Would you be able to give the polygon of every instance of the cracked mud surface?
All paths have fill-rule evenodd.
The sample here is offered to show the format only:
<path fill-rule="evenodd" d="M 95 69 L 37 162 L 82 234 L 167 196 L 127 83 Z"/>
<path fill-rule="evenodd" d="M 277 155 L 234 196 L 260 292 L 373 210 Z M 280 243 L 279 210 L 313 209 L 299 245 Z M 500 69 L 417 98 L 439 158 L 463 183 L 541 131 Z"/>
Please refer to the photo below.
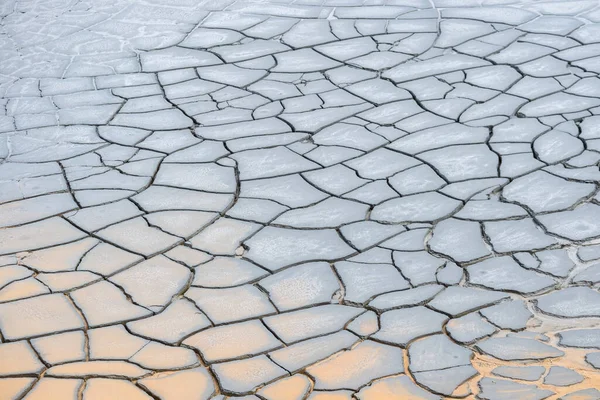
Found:
<path fill-rule="evenodd" d="M 97 1 L 5 0 L 0 7 L 0 399 L 350 400 L 470 398 L 485 399 L 600 399 L 600 77 L 600 8 L 596 1 L 330 0 L 265 1 L 199 0 Z"/>

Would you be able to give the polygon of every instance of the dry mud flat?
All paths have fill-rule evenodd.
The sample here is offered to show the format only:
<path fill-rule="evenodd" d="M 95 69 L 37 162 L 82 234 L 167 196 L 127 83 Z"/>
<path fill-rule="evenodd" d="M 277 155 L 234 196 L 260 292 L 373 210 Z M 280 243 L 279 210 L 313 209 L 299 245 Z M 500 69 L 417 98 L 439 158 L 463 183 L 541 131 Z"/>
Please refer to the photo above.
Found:
<path fill-rule="evenodd" d="M 600 167 L 600 9 L 596 1 L 519 2 L 454 0 L 192 1 L 99 1 L 5 0 L 0 5 L 0 399 L 53 400 L 143 399 L 178 400 L 380 400 L 461 398 L 495 400 L 600 400 Z"/>

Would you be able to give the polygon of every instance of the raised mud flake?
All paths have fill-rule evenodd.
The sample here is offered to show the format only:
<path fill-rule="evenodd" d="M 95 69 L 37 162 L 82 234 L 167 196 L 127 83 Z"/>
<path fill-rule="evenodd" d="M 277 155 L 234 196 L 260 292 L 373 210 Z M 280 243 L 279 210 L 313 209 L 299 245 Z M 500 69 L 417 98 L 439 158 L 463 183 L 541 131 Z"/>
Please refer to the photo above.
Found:
<path fill-rule="evenodd" d="M 314 205 L 305 208 L 289 210 L 277 217 L 272 223 L 276 225 L 280 225 L 295 228 L 335 228 L 350 223 L 364 220 L 367 215 L 369 207 L 367 205 L 356 202 L 335 197 L 330 197 Z"/>
<path fill-rule="evenodd" d="M 397 193 L 389 186 L 385 180 L 376 180 L 352 191 L 343 195 L 344 198 L 352 199 L 372 205 L 378 204 L 384 201 L 389 200 L 397 196 Z"/>
<path fill-rule="evenodd" d="M 498 302 L 503 299 L 509 296 L 503 293 L 466 287 L 454 286 L 450 286 L 440 293 L 436 295 L 434 299 L 429 302 L 427 306 L 453 316 L 459 316 L 466 313 L 480 309 Z"/>
<path fill-rule="evenodd" d="M 464 270 L 453 262 L 449 262 L 438 270 L 436 274 L 437 281 L 441 284 L 448 285 L 456 285 L 460 283 L 465 275 Z"/>
<path fill-rule="evenodd" d="M 451 99 L 429 100 L 422 103 L 423 107 L 435 114 L 440 115 L 444 117 L 454 119 L 458 119 L 461 114 L 472 105 L 474 104 L 474 100 L 459 98 L 455 98 Z"/>
<path fill-rule="evenodd" d="M 85 359 L 85 337 L 83 331 L 68 332 L 46 336 L 31 340 L 32 346 L 43 361 L 49 364 L 56 364 L 74 361 L 80 361 Z"/>
<path fill-rule="evenodd" d="M 31 337 L 83 328 L 84 324 L 77 311 L 65 296 L 61 294 L 50 294 L 3 304 L 0 304 L 0 328 L 5 338 L 12 340 Z"/>
<path fill-rule="evenodd" d="M 537 59 L 554 52 L 553 49 L 533 43 L 515 41 L 500 51 L 487 57 L 489 59 L 495 63 L 502 64 L 517 65 L 525 63 L 529 61 Z"/>
<path fill-rule="evenodd" d="M 268 300 L 267 295 L 252 285 L 244 285 L 232 288 L 217 289 L 191 288 L 184 294 L 189 298 L 195 302 L 199 309 L 203 311 L 208 317 L 212 321 L 216 324 L 220 324 L 273 314 L 277 311 Z"/>
<path fill-rule="evenodd" d="M 345 330 L 340 331 L 332 334 L 317 337 L 296 343 L 269 353 L 269 357 L 279 365 L 289 371 L 294 372 L 325 359 L 341 350 L 348 349 L 360 340 L 358 337 Z"/>
<path fill-rule="evenodd" d="M 267 223 L 273 220 L 277 216 L 289 208 L 270 200 L 239 198 L 230 210 L 227 211 L 226 215 L 232 218 L 249 221 L 255 221 L 261 223 Z"/>
<path fill-rule="evenodd" d="M 484 143 L 489 135 L 485 128 L 477 127 L 471 127 L 456 123 L 435 127 L 433 127 L 417 131 L 407 135 L 403 135 L 393 142 L 389 147 L 403 153 L 416 154 L 431 150 L 439 149 L 453 145 L 467 145 L 477 143 Z"/>
<path fill-rule="evenodd" d="M 476 313 L 471 313 L 459 318 L 451 319 L 446 326 L 446 329 L 449 335 L 455 340 L 461 343 L 470 343 L 481 338 L 492 334 L 496 332 L 497 328 L 483 319 L 481 316 Z"/>
<path fill-rule="evenodd" d="M 199 365 L 199 360 L 195 352 L 187 348 L 167 346 L 156 342 L 151 341 L 138 352 L 130 359 L 131 362 L 151 370 L 174 370 L 187 368 Z"/>
<path fill-rule="evenodd" d="M 561 346 L 582 348 L 595 348 L 600 349 L 600 329 L 575 329 L 573 330 L 563 331 L 558 334 L 559 338 L 559 343 Z"/>
<path fill-rule="evenodd" d="M 525 400 L 542 400 L 547 398 L 554 394 L 551 390 L 540 389 L 533 385 L 529 385 L 502 379 L 490 378 L 484 378 L 478 383 L 481 390 L 479 397 L 486 400 L 511 400 L 518 396 L 517 398 Z"/>
<path fill-rule="evenodd" d="M 535 340 L 512 337 L 499 337 L 488 339 L 479 343 L 475 346 L 485 353 L 489 354 L 496 358 L 503 360 L 542 360 L 547 358 L 551 358 L 563 356 L 564 352 L 553 347 Z"/>
<path fill-rule="evenodd" d="M 595 98 L 578 96 L 565 93 L 556 93 L 538 99 L 524 105 L 519 111 L 521 113 L 528 117 L 541 117 L 556 114 L 562 114 L 582 111 L 600 105 L 600 100 Z"/>
<path fill-rule="evenodd" d="M 71 295 L 76 305 L 80 308 L 88 323 L 91 327 L 136 319 L 150 315 L 151 311 L 134 304 L 128 300 L 123 292 L 115 286 L 107 281 L 102 281 L 72 292 Z"/>
<path fill-rule="evenodd" d="M 29 378 L 19 377 L 17 378 L 6 378 L 0 379 L 0 392 L 9 400 L 16 400 L 21 398 L 35 383 L 36 379 L 34 378 Z"/>
<path fill-rule="evenodd" d="M 270 68 L 276 64 L 274 57 L 264 57 L 273 54 L 289 51 L 291 49 L 282 43 L 275 41 L 270 41 L 257 39 L 243 44 L 220 46 L 214 48 L 213 51 L 219 54 L 227 63 L 237 62 L 238 64 L 245 65 L 246 63 L 242 64 L 241 61 L 254 61 L 259 60 L 258 68 L 263 69 Z"/>
<path fill-rule="evenodd" d="M 487 179 L 471 180 L 449 184 L 440 190 L 441 193 L 466 201 L 472 198 L 475 194 L 488 193 L 503 184 L 509 181 L 505 178 L 485 178 Z M 520 214 L 518 212 L 514 212 L 514 207 L 512 213 Z"/>
<path fill-rule="evenodd" d="M 419 114 L 422 110 L 414 100 L 411 99 L 407 100 L 402 100 L 397 102 L 380 105 L 375 108 L 368 109 L 357 116 L 372 123 L 387 126 L 398 123 L 400 121 L 412 116 Z M 373 73 L 373 75 L 368 78 L 376 76 Z M 352 82 L 357 81 L 352 78 Z"/>
<path fill-rule="evenodd" d="M 592 353 L 588 353 L 585 357 L 585 361 L 592 366 L 597 369 L 600 369 L 600 352 L 596 352 Z"/>
<path fill-rule="evenodd" d="M 488 237 L 494 250 L 500 253 L 506 253 L 520 251 L 527 251 L 544 249 L 558 243 L 556 239 L 546 234 L 530 218 L 520 219 L 521 220 L 493 221 L 484 223 L 484 230 Z"/>
<path fill-rule="evenodd" d="M 226 362 L 218 364 L 214 364 L 211 368 L 216 376 L 222 388 L 227 392 L 238 394 L 248 394 L 263 383 L 269 382 L 289 374 L 280 367 L 271 361 L 264 355 L 254 357 L 242 360 Z"/>
<path fill-rule="evenodd" d="M 143 141 L 137 144 L 137 147 L 153 151 L 170 154 L 179 150 L 201 142 L 195 137 L 194 137 L 189 129 L 168 130 L 168 126 L 155 127 L 145 127 L 148 129 L 156 130 Z M 152 171 L 156 171 L 156 165 L 153 165 Z M 125 166 L 125 172 L 129 169 Z M 183 104 L 182 109 L 186 106 Z"/>
<path fill-rule="evenodd" d="M 171 301 L 172 297 L 180 292 L 191 278 L 190 272 L 187 268 L 176 263 L 161 255 L 159 255 L 134 266 L 111 277 L 110 280 L 124 289 L 136 303 L 146 307 L 161 310 Z"/>
<path fill-rule="evenodd" d="M 235 219 L 225 218 L 220 218 L 213 223 L 205 228 L 199 233 L 188 240 L 192 247 L 215 255 L 228 255 L 233 256 L 240 245 L 246 238 L 261 228 L 261 226 L 252 222 L 240 221 Z"/>
<path fill-rule="evenodd" d="M 210 66 L 196 68 L 201 79 L 207 80 L 237 87 L 245 87 L 259 80 L 265 76 L 267 72 L 260 70 L 251 70 L 239 67 L 229 64 L 224 65 Z"/>
<path fill-rule="evenodd" d="M 459 120 L 476 126 L 496 124 L 506 120 L 515 113 L 520 106 L 527 102 L 526 100 L 518 97 L 503 93 L 481 104 L 474 104 L 461 114 Z"/>
<path fill-rule="evenodd" d="M 441 32 L 440 35 L 436 41 L 436 46 L 443 48 L 453 47 L 469 40 L 470 39 L 494 32 L 494 31 L 490 24 L 481 21 L 459 20 L 449 19 L 441 22 L 440 27 Z"/>
<path fill-rule="evenodd" d="M 514 330 L 525 329 L 527 322 L 533 315 L 527 308 L 524 302 L 520 300 L 509 300 L 480 310 L 481 314 L 489 321 L 500 328 Z"/>
<path fill-rule="evenodd" d="M 188 128 L 193 125 L 193 121 L 178 109 L 170 108 L 170 109 L 154 111 L 153 112 L 128 114 L 124 113 L 119 113 L 111 120 L 110 125 L 119 126 L 149 130 L 158 130 L 179 129 Z"/>
<path fill-rule="evenodd" d="M 47 399 L 50 392 L 52 396 L 58 399 L 73 400 L 77 399 L 78 393 L 83 380 L 77 379 L 67 379 L 45 378 L 41 378 L 25 398 L 28 400 L 40 400 Z"/>
<path fill-rule="evenodd" d="M 458 345 L 442 334 L 425 337 L 410 344 L 408 348 L 408 354 L 410 362 L 409 367 L 413 373 L 431 371 L 463 366 L 470 366 L 473 353 L 471 350 Z"/>
<path fill-rule="evenodd" d="M 442 333 L 443 324 L 448 320 L 447 316 L 430 310 L 422 306 L 387 311 L 380 316 L 381 329 L 373 335 L 373 338 L 380 341 L 401 346 L 405 346 L 415 339 L 428 335 L 436 333 Z"/>
<path fill-rule="evenodd" d="M 433 150 L 420 154 L 419 157 L 436 168 L 443 177 L 452 182 L 468 179 L 497 177 L 498 173 L 497 168 L 499 164 L 498 156 L 490 150 L 487 146 L 483 145 L 474 144 L 472 145 L 459 145 L 441 149 Z"/>
<path fill-rule="evenodd" d="M 298 341 L 339 331 L 350 321 L 363 312 L 362 308 L 333 304 L 313 307 L 266 317 L 263 320 L 267 327 L 282 340 L 286 343 L 290 344 Z"/>
<path fill-rule="evenodd" d="M 459 70 L 487 65 L 489 65 L 489 62 L 473 57 L 462 55 L 452 54 L 454 55 L 446 55 L 423 61 L 414 63 L 401 65 L 384 72 L 383 77 L 388 78 L 397 83 L 410 81 L 412 80 Z"/>
<path fill-rule="evenodd" d="M 310 263 L 289 268 L 262 279 L 259 283 L 268 293 L 271 300 L 280 311 L 284 311 L 324 303 L 331 302 L 335 292 L 340 289 L 340 285 L 330 266 L 327 263 L 322 262 L 318 263 Z"/>
<path fill-rule="evenodd" d="M 534 155 L 530 153 L 519 153 L 517 154 L 510 154 L 502 157 L 503 161 L 502 165 L 500 167 L 500 172 L 501 176 L 506 177 L 514 178 L 519 176 L 536 170 L 544 167 L 544 163 L 534 158 Z"/>
<path fill-rule="evenodd" d="M 436 274 L 439 268 L 445 264 L 445 260 L 440 258 L 435 257 L 425 251 L 393 251 L 393 257 L 394 265 L 401 271 L 402 275 L 408 279 L 411 285 L 415 286 L 427 283 L 437 283 Z M 385 248 L 385 242 L 383 245 Z"/>
<path fill-rule="evenodd" d="M 159 314 L 140 320 L 129 322 L 126 327 L 132 332 L 139 335 L 170 343 L 175 343 L 191 333 L 204 329 L 210 326 L 211 324 L 207 317 L 198 310 L 193 303 L 186 299 L 173 300 L 173 301 Z"/>
<path fill-rule="evenodd" d="M 23 280 L 13 282 L 0 290 L 0 302 L 5 302 L 33 297 L 33 296 L 46 294 L 50 293 L 50 289 L 35 278 L 28 278 Z"/>
<path fill-rule="evenodd" d="M 425 400 L 438 400 L 441 398 L 426 391 L 416 384 L 406 375 L 399 375 L 399 376 L 383 378 L 375 381 L 369 385 L 362 388 L 356 395 L 361 400 L 376 400 L 384 398 L 390 400 L 405 400 L 409 399 L 414 400 L 420 399 Z"/>
<path fill-rule="evenodd" d="M 506 290 L 526 294 L 538 292 L 553 287 L 556 283 L 553 279 L 545 275 L 528 270 L 522 267 L 513 259 L 506 256 L 488 259 L 477 263 L 467 267 L 470 283 L 483 286 L 495 290 Z"/>
<path fill-rule="evenodd" d="M 561 398 L 563 400 L 596 400 L 600 398 L 600 390 L 593 388 L 588 389 L 584 389 L 576 391 L 566 395 Z"/>
<path fill-rule="evenodd" d="M 193 347 L 199 350 L 204 360 L 209 363 L 224 361 L 259 354 L 282 346 L 282 343 L 274 337 L 272 333 L 258 320 L 249 321 L 216 327 L 207 329 L 195 334 L 184 340 L 183 344 Z M 247 339 L 251 337 L 251 342 Z"/>
<path fill-rule="evenodd" d="M 365 341 L 350 350 L 338 354 L 322 362 L 307 368 L 307 373 L 315 379 L 315 389 L 342 389 L 346 388 L 355 390 L 374 379 L 385 376 L 404 372 L 402 361 L 402 351 L 397 348 L 370 341 Z"/>
<path fill-rule="evenodd" d="M 345 90 L 346 90 L 360 97 L 370 101 L 378 105 L 401 100 L 405 100 L 411 98 L 409 93 L 405 90 L 395 86 L 391 82 L 378 78 L 368 80 L 356 83 L 346 87 Z"/>
<path fill-rule="evenodd" d="M 425 239 L 429 232 L 429 228 L 426 226 L 413 229 L 402 233 L 380 244 L 380 248 L 387 248 L 399 251 L 407 251 L 405 252 L 424 250 L 425 246 Z"/>
<path fill-rule="evenodd" d="M 537 299 L 537 307 L 543 312 L 551 315 L 568 318 L 589 317 L 600 316 L 600 293 L 593 289 L 585 287 L 569 287 L 543 296 Z"/>
<path fill-rule="evenodd" d="M 536 171 L 525 176 L 518 178 L 512 182 L 503 189 L 503 197 L 509 200 L 518 202 L 527 206 L 536 212 L 557 211 L 567 209 L 580 200 L 593 192 L 594 188 L 591 184 L 575 182 L 564 180 L 542 171 Z"/>
<path fill-rule="evenodd" d="M 395 267 L 390 264 L 366 264 L 343 261 L 334 264 L 336 271 L 345 287 L 345 300 L 350 302 L 359 303 L 363 303 L 376 295 L 386 292 L 405 289 L 409 289 L 409 284 Z"/>
<path fill-rule="evenodd" d="M 591 239 L 600 236 L 600 207 L 594 204 L 586 203 L 572 210 L 553 213 L 540 216 L 539 221 L 548 231 L 557 235 L 573 240 L 580 240 Z"/>
<path fill-rule="evenodd" d="M 21 225 L 64 213 L 78 208 L 70 194 L 62 193 L 57 194 L 50 194 L 0 205 L 0 227 L 3 228 L 11 226 Z"/>
<path fill-rule="evenodd" d="M 395 308 L 401 308 L 415 306 L 424 303 L 433 298 L 437 294 L 445 288 L 440 285 L 423 285 L 411 289 L 387 293 L 378 296 L 369 302 L 369 306 L 374 308 L 380 311 L 384 311 Z"/>
<path fill-rule="evenodd" d="M 584 143 L 580 140 L 565 132 L 556 129 L 542 135 L 535 140 L 533 144 L 533 148 L 538 158 L 542 161 L 548 164 L 551 164 L 568 159 L 582 153 L 584 149 Z"/>
<path fill-rule="evenodd" d="M 218 214 L 199 211 L 160 211 L 154 213 L 148 214 L 145 218 L 151 226 L 155 226 L 175 236 L 184 237 L 186 238 L 197 232 L 211 222 L 217 217 Z"/>
<path fill-rule="evenodd" d="M 244 243 L 249 248 L 246 257 L 272 272 L 289 265 L 308 261 L 335 260 L 356 252 L 343 241 L 333 229 L 311 230 L 286 229 L 267 226 Z"/>
<path fill-rule="evenodd" d="M 109 242 L 111 242 L 120 247 L 122 247 L 134 253 L 149 257 L 157 254 L 174 246 L 183 240 L 175 236 L 170 235 L 158 229 L 148 225 L 147 221 L 142 216 L 107 227 L 98 232 L 98 236 Z"/>
<path fill-rule="evenodd" d="M 149 400 L 153 398 L 130 382 L 125 380 L 121 380 L 101 378 L 88 379 L 83 395 L 83 400 L 101 400 L 107 398 L 104 396 L 114 396 L 114 398 L 125 398 L 133 400 Z"/>
<path fill-rule="evenodd" d="M 350 105 L 343 107 L 328 107 L 323 109 L 319 109 L 303 113 L 282 114 L 280 118 L 287 122 L 295 128 L 295 130 L 300 131 L 315 133 L 321 129 L 331 124 L 353 116 L 359 112 L 370 108 L 370 105 L 366 104 L 360 104 L 358 105 Z"/>
<path fill-rule="evenodd" d="M 192 285 L 195 286 L 210 288 L 231 287 L 250 282 L 255 281 L 267 275 L 267 271 L 245 260 L 231 257 L 217 257 L 200 265 L 195 268 L 195 276 Z"/>
<path fill-rule="evenodd" d="M 417 382 L 423 386 L 428 388 L 436 393 L 440 393 L 448 396 L 453 395 L 467 395 L 472 393 L 469 388 L 460 388 L 460 386 L 471 378 L 478 374 L 477 370 L 470 365 L 464 365 L 441 370 L 420 372 L 414 373 L 414 377 Z"/>
<path fill-rule="evenodd" d="M 130 266 L 143 259 L 142 256 L 131 253 L 109 244 L 101 242 L 85 254 L 81 259 L 77 268 L 80 271 L 90 271 L 97 274 L 108 276 L 113 274 Z"/>
<path fill-rule="evenodd" d="M 580 374 L 570 369 L 558 366 L 554 366 L 550 368 L 549 372 L 544 379 L 544 383 L 547 384 L 557 386 L 568 386 L 576 384 L 583 381 L 584 377 Z"/>
<path fill-rule="evenodd" d="M 340 164 L 315 171 L 308 172 L 303 174 L 307 180 L 324 191 L 338 196 L 364 185 L 370 181 L 358 177 L 355 171 Z"/>
<path fill-rule="evenodd" d="M 600 245 L 592 245 L 588 246 L 582 246 L 578 248 L 577 252 L 577 256 L 580 260 L 585 262 L 592 261 L 600 259 Z"/>
<path fill-rule="evenodd" d="M 452 218 L 449 218 L 438 223 L 433 230 L 433 236 L 429 241 L 429 245 L 432 250 L 439 253 L 448 255 L 454 260 L 458 262 L 466 262 L 490 255 L 490 251 L 483 239 L 480 225 L 476 222 L 464 221 Z"/>
<path fill-rule="evenodd" d="M 357 150 L 368 151 L 387 143 L 385 139 L 373 133 L 361 126 L 349 124 L 342 122 L 324 128 L 313 136 L 314 143 L 318 145 L 331 146 L 343 146 L 352 148 Z"/>
<path fill-rule="evenodd" d="M 222 142 L 207 140 L 192 146 L 182 149 L 172 153 L 164 159 L 164 163 L 191 163 L 214 162 L 218 159 L 229 154 L 229 152 L 224 146 Z"/>
<path fill-rule="evenodd" d="M 418 165 L 416 167 L 400 172 L 392 177 L 389 181 L 391 186 L 402 195 L 409 195 L 424 192 L 433 191 L 445 186 L 446 182 L 428 165 Z"/>
<path fill-rule="evenodd" d="M 275 382 L 261 389 L 257 392 L 262 396 L 268 400 L 274 400 L 278 399 L 283 400 L 295 400 L 301 398 L 305 398 L 311 389 L 311 381 L 304 375 L 298 374 Z"/>
<path fill-rule="evenodd" d="M 151 372 L 129 362 L 123 361 L 83 361 L 58 365 L 49 368 L 46 372 L 47 376 L 63 378 L 68 377 L 79 377 L 84 378 L 100 376 L 111 378 L 131 379 L 137 379 Z M 113 381 L 119 381 L 116 379 Z"/>
<path fill-rule="evenodd" d="M 154 185 L 133 197 L 134 201 L 141 206 L 142 209 L 149 212 L 167 210 L 192 210 L 221 212 L 230 205 L 233 200 L 233 194 L 217 193 L 211 193 Z"/>
<path fill-rule="evenodd" d="M 87 232 L 93 232 L 124 220 L 144 214 L 134 203 L 126 199 L 118 201 L 84 208 L 71 213 L 66 216 L 69 221 Z"/>
<path fill-rule="evenodd" d="M 539 270 L 562 278 L 567 277 L 569 273 L 575 266 L 574 262 L 570 258 L 566 249 L 556 249 L 554 250 L 547 250 L 536 253 L 536 257 L 540 260 Z M 585 278 L 586 276 L 593 277 L 595 271 L 592 265 L 583 272 Z M 579 281 L 580 274 L 577 274 L 574 278 L 575 282 Z M 590 275 L 586 275 L 586 271 L 589 271 Z"/>
<path fill-rule="evenodd" d="M 87 207 L 83 209 L 67 215 L 67 219 L 82 229 L 89 232 L 93 232 L 121 221 L 141 215 L 142 211 L 129 200 L 125 199 L 115 202 L 91 207 Z"/>
<path fill-rule="evenodd" d="M 25 225 L 0 230 L 0 242 L 3 246 L 0 250 L 0 254 L 9 254 L 24 251 L 28 251 L 62 244 L 78 240 L 87 237 L 85 233 L 75 228 L 60 217 L 54 217 Z"/>
<path fill-rule="evenodd" d="M 162 165 L 154 181 L 155 184 L 209 192 L 222 193 L 234 193 L 236 186 L 236 180 L 234 174 L 234 169 L 211 163 L 197 163 L 195 164 L 166 164 Z"/>
<path fill-rule="evenodd" d="M 376 206 L 372 211 L 371 218 L 378 221 L 399 223 L 400 222 L 431 222 L 445 217 L 453 212 L 460 206 L 460 202 L 436 192 L 430 192 L 419 194 L 411 195 L 400 198 L 394 198 Z"/>
<path fill-rule="evenodd" d="M 380 148 L 355 159 L 346 162 L 345 165 L 357 171 L 358 177 L 369 179 L 385 179 L 399 172 L 415 166 L 421 163 L 417 159 L 398 153 L 392 151 L 385 148 Z"/>
<path fill-rule="evenodd" d="M 15 376 L 30 374 L 39 374 L 44 368 L 44 366 L 38 358 L 36 354 L 27 341 L 20 341 L 18 342 L 6 343 L 0 344 L 0 356 L 3 361 L 0 367 L 0 376 Z"/>
<path fill-rule="evenodd" d="M 477 68 L 466 71 L 466 82 L 474 85 L 496 90 L 505 91 L 510 88 L 513 84 L 521 78 L 521 74 L 515 69 L 505 65 L 495 65 L 492 66 Z"/>
<path fill-rule="evenodd" d="M 190 399 L 207 400 L 214 394 L 215 390 L 214 383 L 206 369 L 202 367 L 187 370 L 157 374 L 153 376 L 139 380 L 138 384 L 147 389 L 154 394 L 165 400 L 177 400 Z"/>
<path fill-rule="evenodd" d="M 158 50 L 142 53 L 141 58 L 142 67 L 144 71 L 152 72 L 191 67 L 195 67 L 220 64 L 221 62 L 216 56 L 208 52 L 183 48 L 173 47 L 171 48 Z"/>
<path fill-rule="evenodd" d="M 378 316 L 375 312 L 371 311 L 367 311 L 357 317 L 348 324 L 347 323 L 346 329 L 355 334 L 361 337 L 368 337 L 372 335 L 380 329 L 380 325 Z"/>
<path fill-rule="evenodd" d="M 406 229 L 399 225 L 390 225 L 382 224 L 372 221 L 361 221 L 343 226 L 340 229 L 342 236 L 358 249 L 363 251 L 373 245 L 399 233 L 404 231 Z"/>
<path fill-rule="evenodd" d="M 89 347 L 89 358 L 93 360 L 128 360 L 151 342 L 147 339 L 142 338 L 131 334 L 121 325 L 114 325 L 105 327 L 89 329 L 88 333 L 88 339 L 87 347 Z"/>
<path fill-rule="evenodd" d="M 492 372 L 493 375 L 501 376 L 502 377 L 522 380 L 527 381 L 535 381 L 539 380 L 546 371 L 544 367 L 540 366 L 530 366 L 518 367 L 504 366 L 500 366 L 495 368 Z"/>
<path fill-rule="evenodd" d="M 279 146 L 271 149 L 264 149 L 250 150 L 238 153 L 232 156 L 238 163 L 238 167 L 240 171 L 240 179 L 244 180 L 262 178 L 267 178 L 276 176 L 296 173 L 319 168 L 318 165 L 298 155 L 287 148 Z"/>
<path fill-rule="evenodd" d="M 578 283 L 589 283 L 594 284 L 600 281 L 600 264 L 595 264 L 590 266 L 583 271 L 579 273 L 573 278 L 573 282 Z"/>
<path fill-rule="evenodd" d="M 101 279 L 101 277 L 90 272 L 84 271 L 67 271 L 65 272 L 43 274 L 38 274 L 36 278 L 46 286 L 53 292 L 65 292 L 85 285 Z"/>

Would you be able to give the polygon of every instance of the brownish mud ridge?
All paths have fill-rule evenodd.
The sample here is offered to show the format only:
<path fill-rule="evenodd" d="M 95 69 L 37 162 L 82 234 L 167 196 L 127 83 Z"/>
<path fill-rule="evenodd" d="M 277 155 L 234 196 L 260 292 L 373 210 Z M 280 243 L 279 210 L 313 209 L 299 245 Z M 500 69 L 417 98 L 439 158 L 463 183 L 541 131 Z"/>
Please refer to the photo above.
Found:
<path fill-rule="evenodd" d="M 459 398 L 489 400 L 600 400 L 600 7 L 597 1 L 427 0 L 5 0 L 0 2 L 0 400 L 395 400 Z"/>

